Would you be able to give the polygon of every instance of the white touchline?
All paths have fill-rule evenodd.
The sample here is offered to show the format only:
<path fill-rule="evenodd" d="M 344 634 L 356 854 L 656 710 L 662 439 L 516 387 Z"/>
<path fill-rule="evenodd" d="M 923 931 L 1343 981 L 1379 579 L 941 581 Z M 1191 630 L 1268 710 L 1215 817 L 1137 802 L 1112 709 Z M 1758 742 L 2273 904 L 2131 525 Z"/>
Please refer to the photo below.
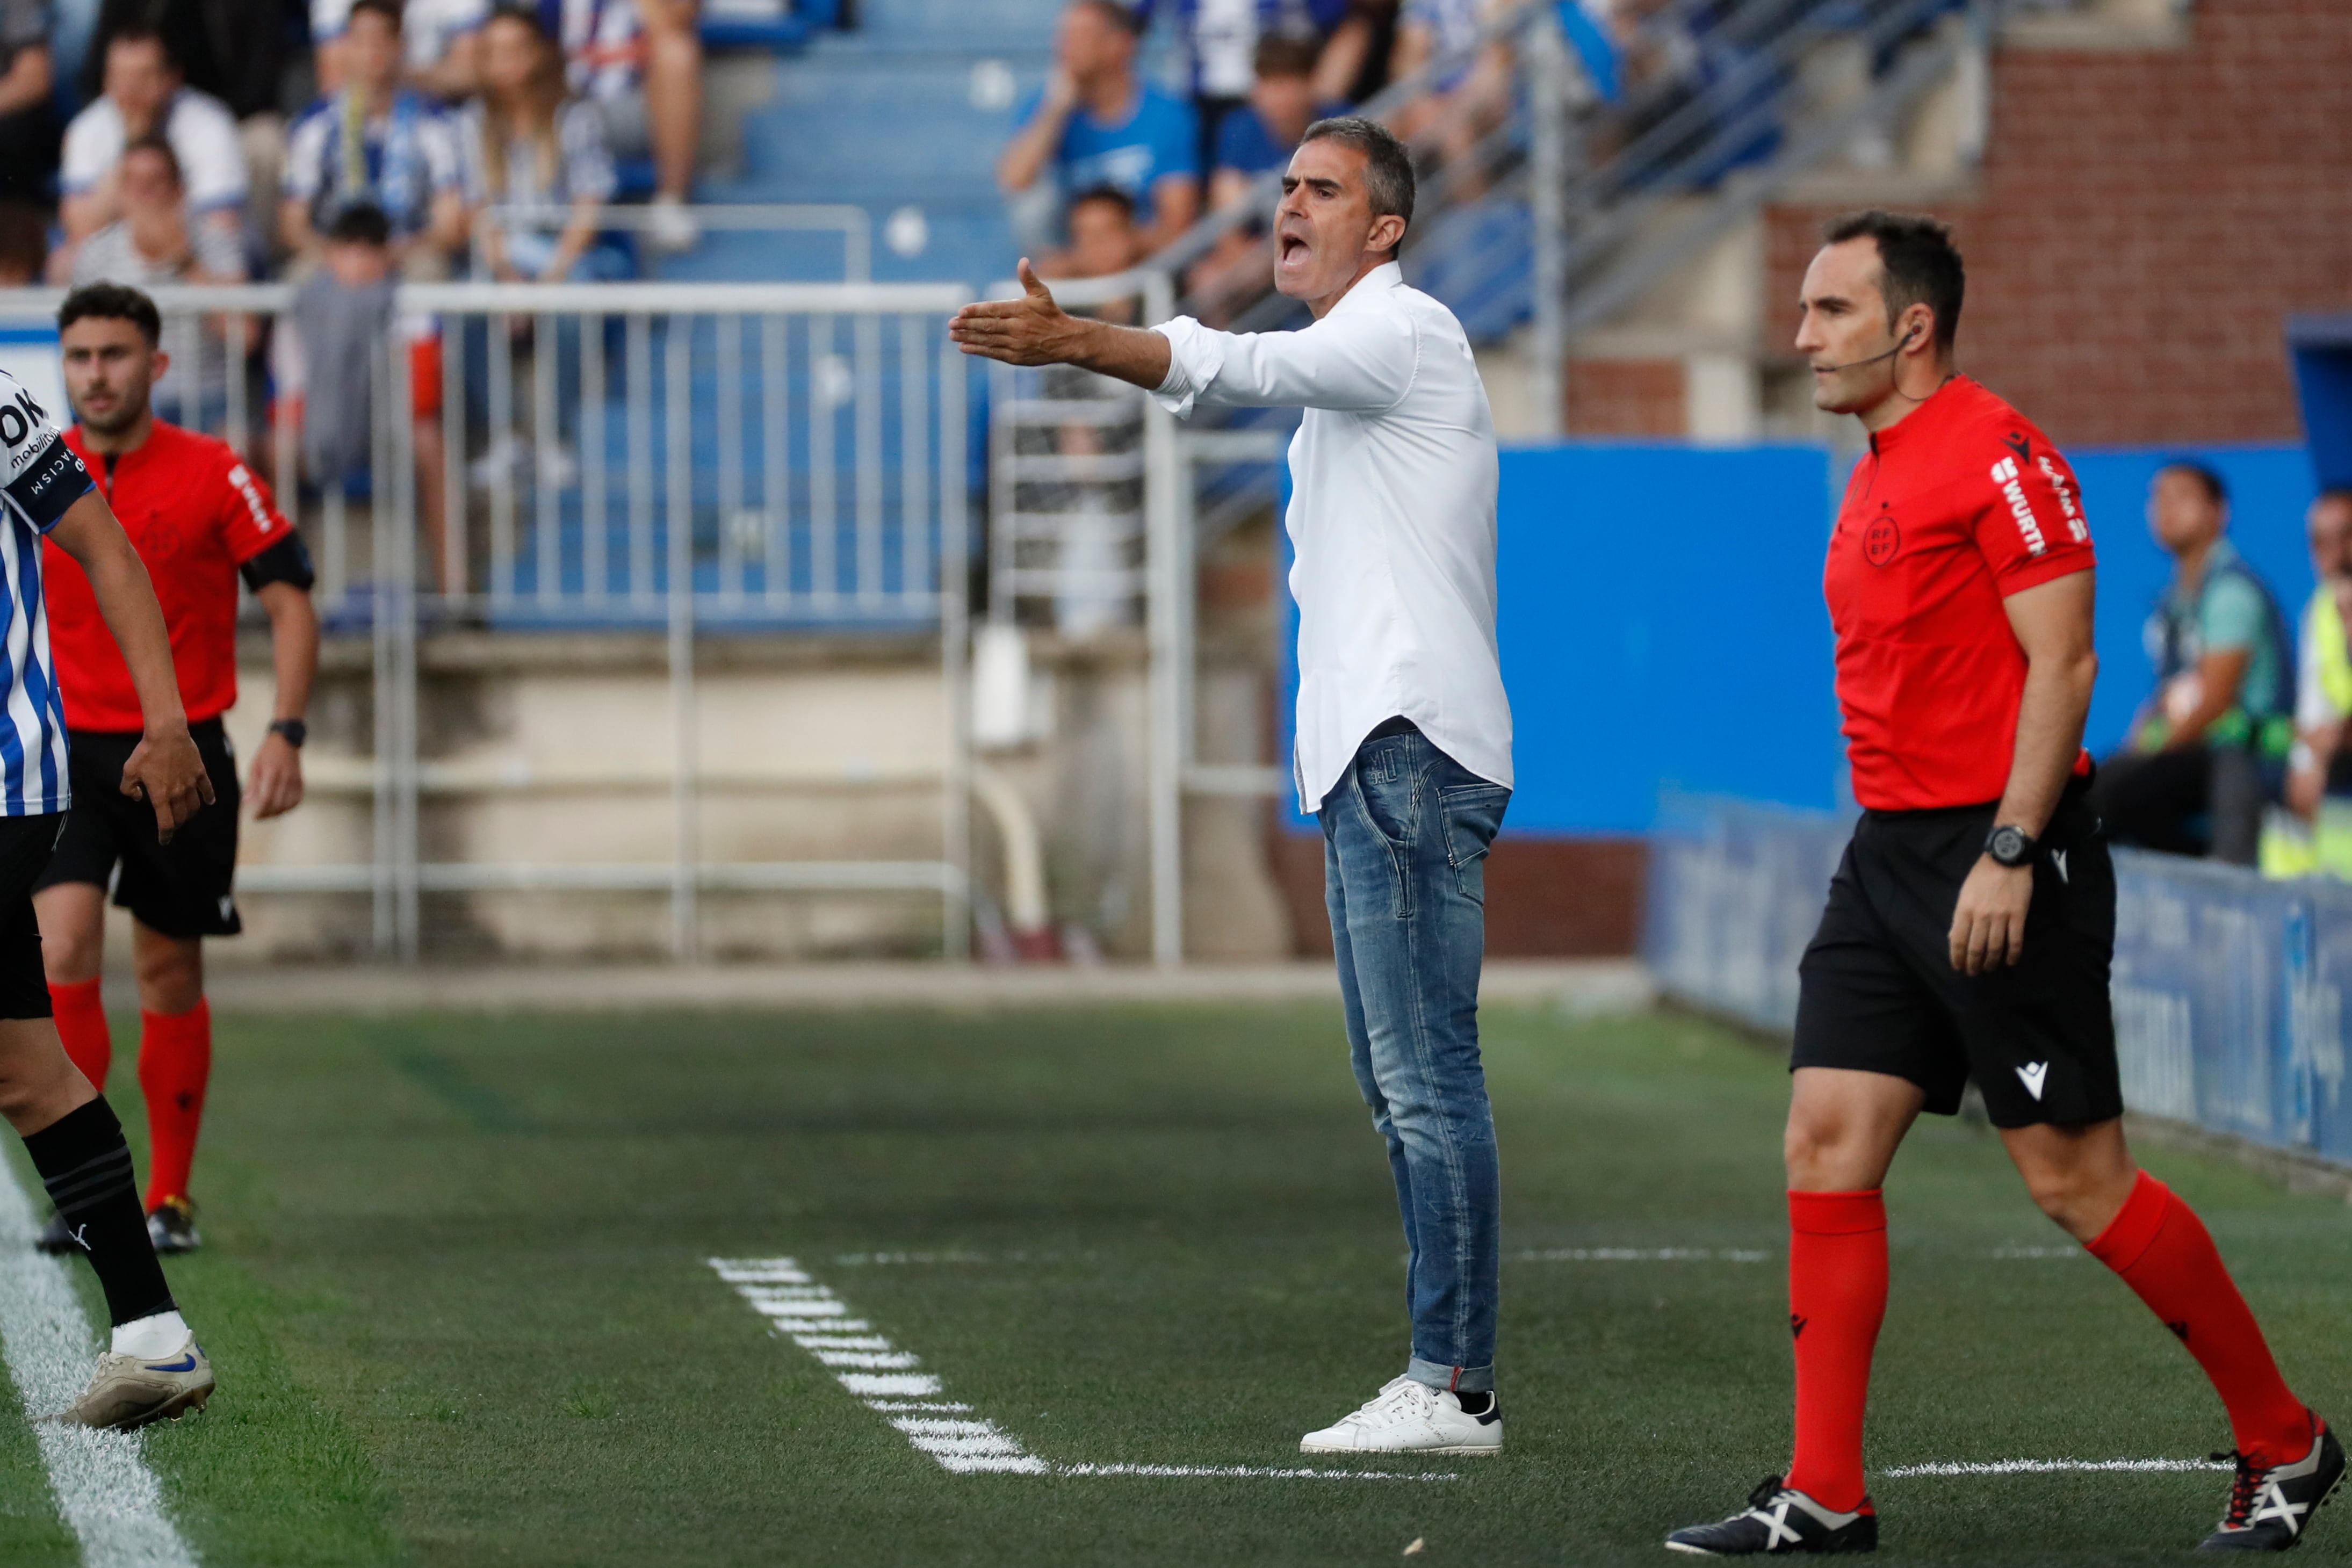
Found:
<path fill-rule="evenodd" d="M 1205 1465 L 1052 1463 L 1027 1452 L 1015 1438 L 965 1404 L 947 1399 L 940 1377 L 919 1370 L 920 1357 L 898 1348 L 791 1258 L 713 1259 L 708 1264 L 770 1322 L 774 1332 L 796 1343 L 834 1373 L 838 1382 L 945 1469 L 957 1473 L 1008 1473 L 1082 1477 L 1131 1476 L 1368 1480 L 1448 1480 L 1457 1479 L 1452 1472 L 1400 1472 Z"/>
<path fill-rule="evenodd" d="M 34 1249 L 37 1229 L 34 1209 L 12 1172 L 0 1164 L 0 1332 L 7 1364 L 33 1427 L 64 1520 L 79 1538 L 86 1568 L 194 1568 L 194 1559 L 168 1518 L 156 1476 L 143 1462 L 140 1437 L 42 1420 L 78 1397 L 92 1369 L 98 1346 L 64 1264 Z"/>
<path fill-rule="evenodd" d="M 2015 1460 L 1926 1463 L 1888 1468 L 1878 1473 L 1890 1478 L 1920 1477 L 1959 1477 L 1990 1475 L 2105 1472 L 2167 1472 L 2226 1470 L 2231 1468 L 2227 1463 L 2198 1459 L 2156 1458 L 2094 1460 Z"/>

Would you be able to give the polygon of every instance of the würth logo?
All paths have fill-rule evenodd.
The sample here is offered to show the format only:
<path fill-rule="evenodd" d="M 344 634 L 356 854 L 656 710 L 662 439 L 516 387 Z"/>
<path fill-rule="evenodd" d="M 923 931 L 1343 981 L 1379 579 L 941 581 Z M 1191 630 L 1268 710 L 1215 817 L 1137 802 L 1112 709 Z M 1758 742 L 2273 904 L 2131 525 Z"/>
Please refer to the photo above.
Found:
<path fill-rule="evenodd" d="M 2019 527 L 2030 553 L 2037 556 L 2046 551 L 2046 542 L 2038 518 L 2021 486 L 2020 467 L 2015 458 L 2004 457 L 1992 465 L 1990 473 Z"/>

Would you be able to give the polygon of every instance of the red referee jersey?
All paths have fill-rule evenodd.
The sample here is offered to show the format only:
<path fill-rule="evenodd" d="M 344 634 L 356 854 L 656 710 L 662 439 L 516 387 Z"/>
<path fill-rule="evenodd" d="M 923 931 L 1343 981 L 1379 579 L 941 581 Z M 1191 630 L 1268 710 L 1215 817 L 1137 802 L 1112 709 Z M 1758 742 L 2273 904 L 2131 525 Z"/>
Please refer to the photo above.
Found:
<path fill-rule="evenodd" d="M 66 433 L 67 443 L 82 457 L 146 566 L 167 624 L 181 695 L 191 722 L 217 717 L 236 702 L 236 622 L 239 566 L 285 538 L 289 526 L 263 484 L 223 442 L 157 420 L 144 444 L 108 464 L 91 454 L 78 426 Z M 129 672 L 80 566 L 52 541 L 44 546 L 43 570 L 51 640 L 68 730 L 137 732 L 144 721 Z"/>
<path fill-rule="evenodd" d="M 1953 380 L 1897 423 L 1878 433 L 1851 477 L 1828 553 L 1823 587 L 1836 636 L 1836 682 L 1856 800 L 1867 809 L 1905 810 L 1978 804 L 1999 800 L 2008 785 L 2027 663 L 2002 606 L 2006 596 L 2095 566 L 2094 551 L 2073 470 L 2037 428 L 1982 386 L 1965 377 Z"/>

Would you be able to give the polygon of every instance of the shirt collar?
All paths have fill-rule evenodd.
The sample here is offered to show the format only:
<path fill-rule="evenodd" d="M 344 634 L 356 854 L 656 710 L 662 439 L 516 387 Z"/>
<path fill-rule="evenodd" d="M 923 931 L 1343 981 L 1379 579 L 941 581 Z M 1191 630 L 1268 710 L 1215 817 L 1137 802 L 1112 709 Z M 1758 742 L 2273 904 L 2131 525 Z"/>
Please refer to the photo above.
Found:
<path fill-rule="evenodd" d="M 1933 432 L 1974 398 L 1979 389 L 1970 377 L 1955 374 L 1902 420 L 1871 435 L 1872 451 L 1882 458 L 1903 442 L 1915 439 L 1933 440 Z"/>
<path fill-rule="evenodd" d="M 1347 291 L 1327 314 L 1326 319 L 1357 308 L 1367 307 L 1381 296 L 1403 286 L 1400 263 L 1391 260 L 1376 267 L 1365 275 Z"/>

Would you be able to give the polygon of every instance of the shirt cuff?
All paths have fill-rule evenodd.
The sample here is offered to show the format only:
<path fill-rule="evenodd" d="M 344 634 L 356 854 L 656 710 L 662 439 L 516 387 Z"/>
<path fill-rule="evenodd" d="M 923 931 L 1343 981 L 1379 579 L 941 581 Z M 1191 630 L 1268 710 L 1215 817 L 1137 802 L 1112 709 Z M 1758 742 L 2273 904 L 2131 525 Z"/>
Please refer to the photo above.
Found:
<path fill-rule="evenodd" d="M 1190 414 L 1198 397 L 1207 390 L 1222 369 L 1224 350 L 1220 336 L 1189 317 L 1181 317 L 1151 329 L 1168 340 L 1171 358 L 1167 376 L 1152 394 L 1160 406 L 1180 418 Z"/>

